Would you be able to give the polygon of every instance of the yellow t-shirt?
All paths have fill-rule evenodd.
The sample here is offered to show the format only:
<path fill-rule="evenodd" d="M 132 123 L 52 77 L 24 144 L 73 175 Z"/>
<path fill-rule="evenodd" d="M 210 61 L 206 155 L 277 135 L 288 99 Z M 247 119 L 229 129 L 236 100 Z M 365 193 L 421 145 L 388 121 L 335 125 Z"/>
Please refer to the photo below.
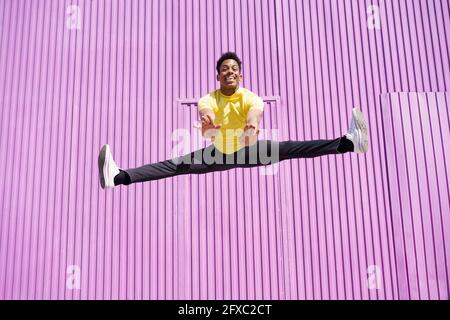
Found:
<path fill-rule="evenodd" d="M 251 109 L 258 109 L 263 111 L 264 107 L 263 100 L 257 95 L 247 89 L 240 87 L 233 95 L 227 96 L 221 93 L 219 89 L 212 92 L 202 97 L 198 102 L 198 111 L 208 108 L 212 109 L 215 115 L 215 124 L 221 124 L 220 134 L 216 136 L 213 142 L 216 148 L 221 152 L 225 154 L 230 154 L 235 152 L 245 146 L 240 144 L 239 139 L 246 124 L 247 114 Z"/>

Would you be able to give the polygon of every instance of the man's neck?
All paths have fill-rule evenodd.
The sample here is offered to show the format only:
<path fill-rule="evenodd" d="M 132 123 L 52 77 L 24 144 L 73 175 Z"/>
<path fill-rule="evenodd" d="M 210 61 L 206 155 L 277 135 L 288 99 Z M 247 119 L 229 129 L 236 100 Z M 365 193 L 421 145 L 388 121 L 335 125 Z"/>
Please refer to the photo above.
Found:
<path fill-rule="evenodd" d="M 238 91 L 239 87 L 240 86 L 235 87 L 237 88 L 231 89 L 220 88 L 220 92 L 224 95 L 229 96 L 231 96 Z"/>

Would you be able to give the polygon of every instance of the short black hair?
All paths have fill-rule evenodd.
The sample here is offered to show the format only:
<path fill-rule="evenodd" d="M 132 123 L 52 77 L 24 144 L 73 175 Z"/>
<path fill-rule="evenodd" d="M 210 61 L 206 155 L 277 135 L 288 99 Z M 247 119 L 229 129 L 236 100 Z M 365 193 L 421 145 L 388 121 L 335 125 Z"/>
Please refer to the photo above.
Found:
<path fill-rule="evenodd" d="M 239 67 L 239 70 L 241 70 L 241 61 L 240 59 L 235 52 L 227 52 L 223 54 L 222 55 L 217 62 L 216 69 L 218 74 L 219 72 L 220 74 L 220 67 L 222 63 L 226 60 L 231 59 L 236 61 Z"/>

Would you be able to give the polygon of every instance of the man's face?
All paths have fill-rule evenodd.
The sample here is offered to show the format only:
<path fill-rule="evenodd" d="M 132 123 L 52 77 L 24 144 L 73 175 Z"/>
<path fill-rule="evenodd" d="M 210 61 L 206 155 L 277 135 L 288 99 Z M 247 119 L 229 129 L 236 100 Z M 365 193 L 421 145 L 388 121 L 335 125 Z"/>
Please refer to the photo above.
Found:
<path fill-rule="evenodd" d="M 221 89 L 236 89 L 239 85 L 239 84 L 242 79 L 242 77 L 238 63 L 232 59 L 224 60 L 219 69 L 219 74 L 217 75 L 217 79 L 220 83 Z"/>

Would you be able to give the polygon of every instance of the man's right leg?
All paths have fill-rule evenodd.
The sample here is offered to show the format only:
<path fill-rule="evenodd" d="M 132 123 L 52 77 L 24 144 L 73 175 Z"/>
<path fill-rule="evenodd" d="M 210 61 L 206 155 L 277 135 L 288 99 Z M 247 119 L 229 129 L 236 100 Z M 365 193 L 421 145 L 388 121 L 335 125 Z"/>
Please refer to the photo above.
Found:
<path fill-rule="evenodd" d="M 237 167 L 233 164 L 227 164 L 225 156 L 214 147 L 214 145 L 209 145 L 208 147 L 198 150 L 180 157 L 146 165 L 139 167 L 125 170 L 119 169 L 120 172 L 114 177 L 114 185 L 129 185 L 134 183 L 157 180 L 185 174 L 201 174 L 211 172 L 228 170 Z"/>

